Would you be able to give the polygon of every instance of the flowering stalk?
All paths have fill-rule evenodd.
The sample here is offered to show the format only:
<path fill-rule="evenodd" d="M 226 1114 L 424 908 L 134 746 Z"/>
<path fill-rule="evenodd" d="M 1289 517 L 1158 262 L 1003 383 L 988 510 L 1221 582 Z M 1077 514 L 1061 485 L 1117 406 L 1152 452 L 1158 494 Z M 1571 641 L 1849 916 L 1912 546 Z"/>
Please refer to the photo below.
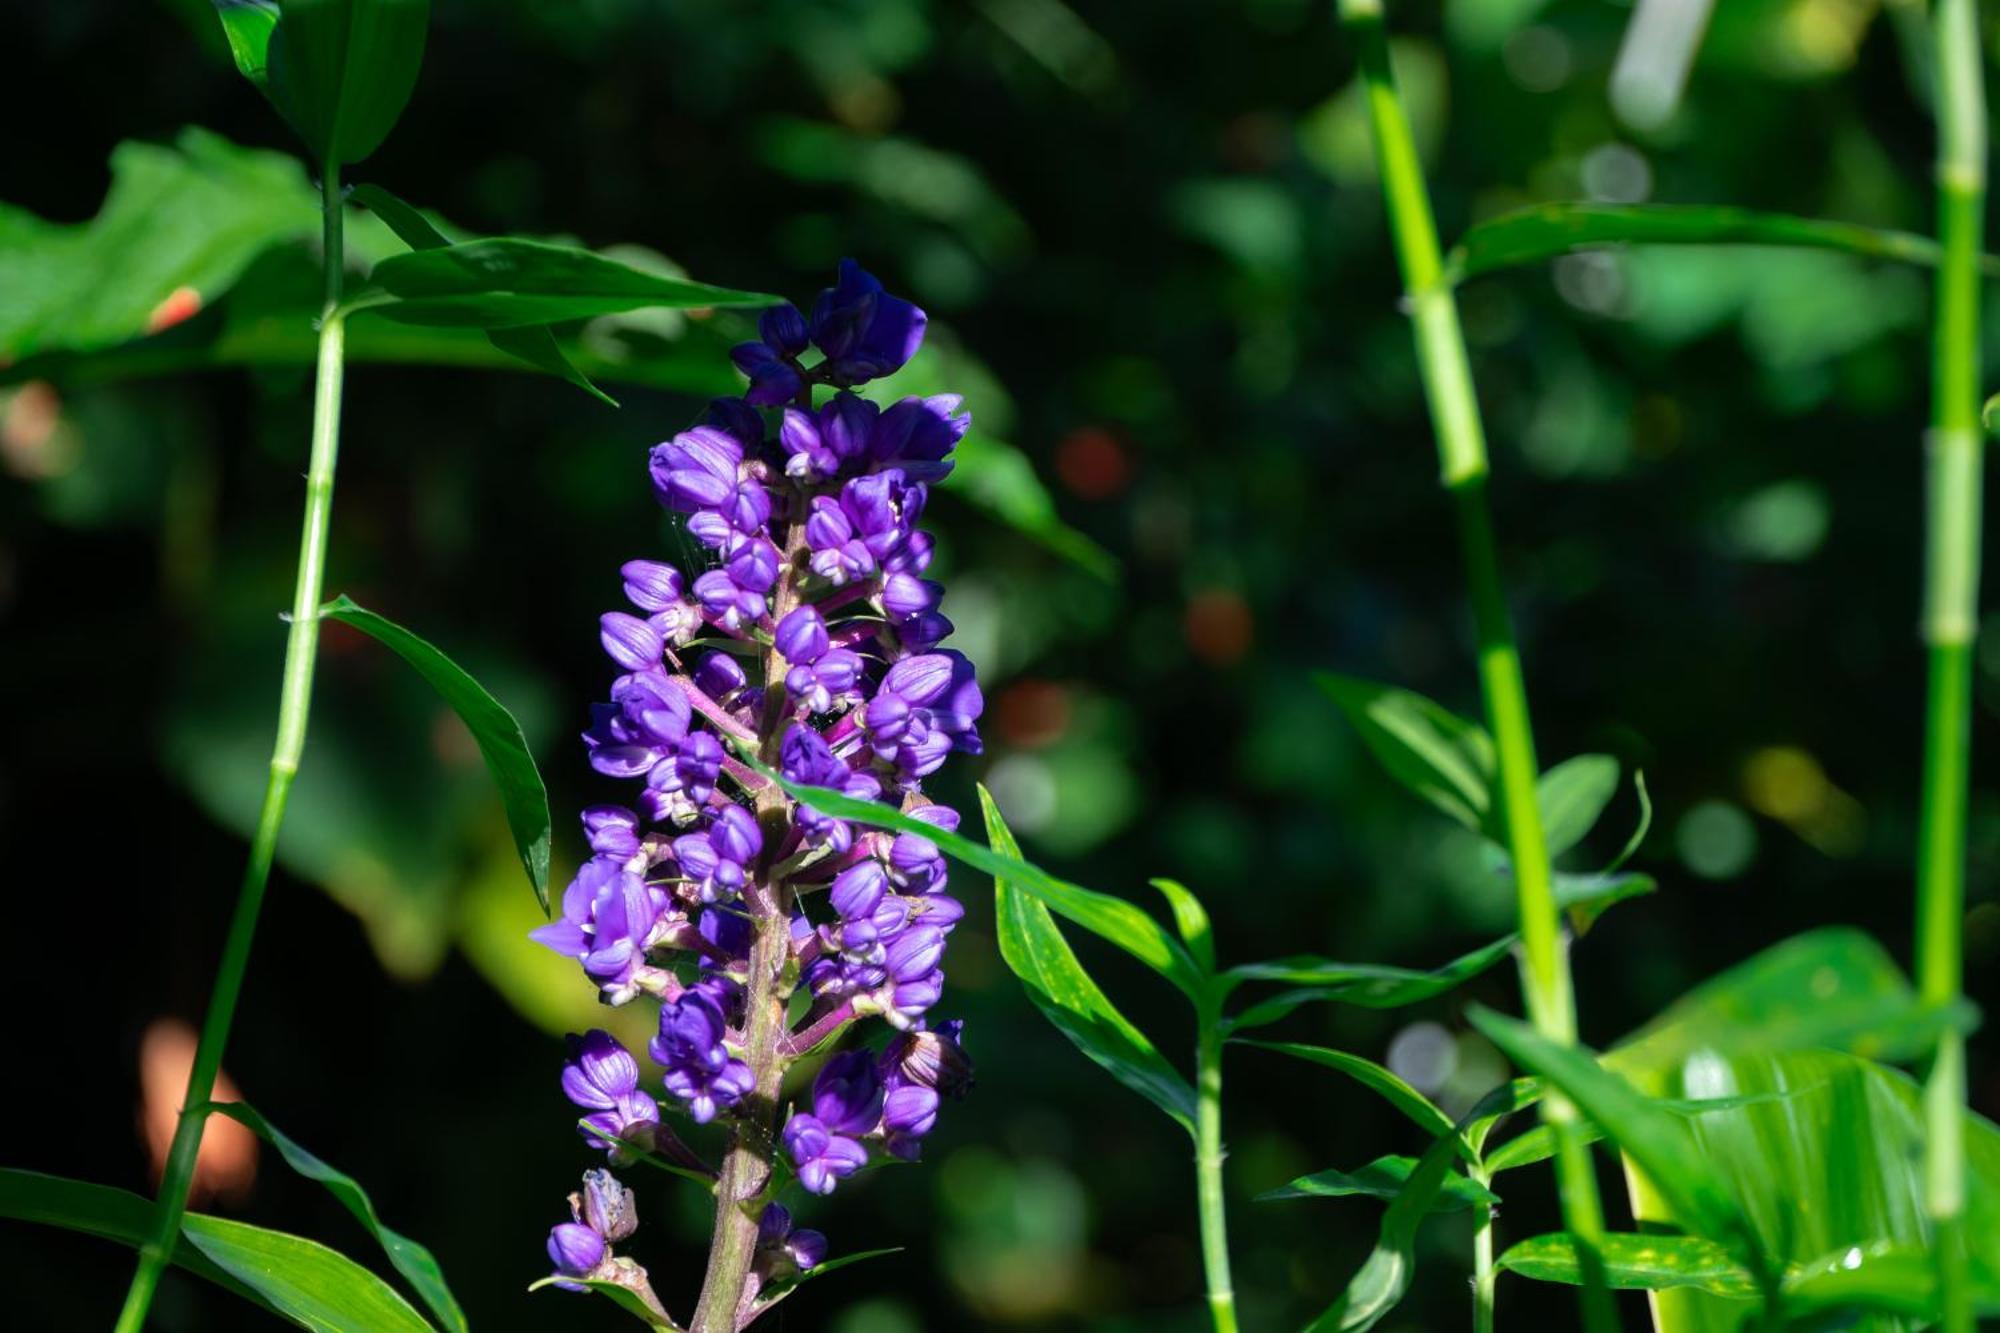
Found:
<path fill-rule="evenodd" d="M 1390 68 L 1380 0 L 1341 0 L 1341 17 L 1357 39 L 1371 125 L 1395 245 L 1412 317 L 1422 377 L 1437 439 L 1443 479 L 1456 511 L 1478 641 L 1478 669 L 1485 714 L 1497 748 L 1500 810 L 1517 890 L 1523 988 L 1529 1017 L 1542 1035 L 1571 1046 L 1577 1035 L 1573 989 L 1536 794 L 1538 769 L 1520 659 L 1503 593 L 1486 485 L 1489 470 L 1482 424 L 1454 296 L 1443 276 L 1435 225 L 1409 126 Z M 1598 1246 L 1604 1227 L 1596 1180 L 1574 1106 L 1555 1094 L 1542 1101 L 1542 1112 L 1557 1138 L 1557 1163 L 1565 1224 L 1577 1245 L 1585 1326 L 1594 1332 L 1617 1328 Z"/>
<path fill-rule="evenodd" d="M 715 1176 L 716 1217 L 704 1283 L 689 1327 L 697 1333 L 733 1333 L 758 1317 L 826 1254 L 825 1236 L 796 1228 L 779 1196 L 792 1182 L 814 1195 L 887 1158 L 916 1159 L 941 1102 L 971 1085 L 956 1021 L 932 1024 L 946 939 L 961 915 L 939 849 L 924 837 L 868 831 L 799 803 L 727 752 L 736 743 L 791 781 L 892 803 L 934 827 L 956 829 L 958 814 L 924 797 L 921 783 L 954 752 L 978 753 L 982 699 L 969 661 L 937 645 L 951 633 L 939 585 L 923 578 L 934 548 L 916 522 L 969 422 L 955 395 L 904 399 L 883 410 L 851 390 L 900 368 L 920 345 L 926 317 L 849 261 L 807 317 L 788 305 L 765 313 L 758 339 L 731 354 L 751 382 L 744 397 L 715 400 L 698 424 L 651 451 L 653 490 L 714 559 L 698 576 L 656 561 L 632 560 L 621 571 L 634 610 L 602 617 L 601 641 L 621 672 L 583 739 L 598 773 L 643 784 L 632 803 L 591 806 L 582 817 L 593 855 L 564 892 L 562 918 L 533 933 L 542 944 L 578 959 L 605 1003 L 659 1002 L 658 1034 L 648 1047 L 671 1113 L 723 1129 L 719 1168 L 708 1168 L 666 1125 L 633 1055 L 602 1030 L 572 1038 L 562 1088 L 584 1112 L 583 1137 L 617 1163 L 646 1148 Z M 615 1282 L 660 1311 L 642 1268 L 610 1251 L 616 1237 L 579 1214 L 548 1241 L 559 1284 Z M 803 1108 L 778 1121 L 786 1073 L 873 1016 L 890 1030 L 879 1049 L 855 1046 L 823 1060 Z"/>
<path fill-rule="evenodd" d="M 344 323 L 340 311 L 344 266 L 343 208 L 337 163 L 329 161 L 322 176 L 324 300 L 321 316 L 305 512 L 283 671 L 276 737 L 265 790 L 245 870 L 200 1035 L 176 1129 L 164 1167 L 153 1221 L 116 1327 L 119 1333 L 137 1333 L 144 1325 L 158 1280 L 174 1249 L 192 1183 L 204 1127 L 240 993 L 290 791 L 301 758 L 309 716 L 339 433 L 339 420 L 344 368 Z"/>
<path fill-rule="evenodd" d="M 1917 975 L 1922 997 L 1942 1009 L 1959 1003 L 1962 984 L 1961 947 L 1973 651 L 1977 630 L 1983 452 L 1980 412 L 1980 273 L 1986 172 L 1985 111 L 1976 0 L 1941 0 L 1934 9 L 1938 130 L 1937 195 L 1940 260 L 1935 283 L 1933 414 L 1929 442 L 1924 630 L 1929 660 L 1917 878 Z M 1964 1035 L 1951 1028 L 1943 1031 L 1926 1087 L 1925 1201 L 1932 1226 L 1944 1330 L 1967 1333 L 1973 1325 L 1965 1255 L 1963 1110 L 1966 1096 Z"/>

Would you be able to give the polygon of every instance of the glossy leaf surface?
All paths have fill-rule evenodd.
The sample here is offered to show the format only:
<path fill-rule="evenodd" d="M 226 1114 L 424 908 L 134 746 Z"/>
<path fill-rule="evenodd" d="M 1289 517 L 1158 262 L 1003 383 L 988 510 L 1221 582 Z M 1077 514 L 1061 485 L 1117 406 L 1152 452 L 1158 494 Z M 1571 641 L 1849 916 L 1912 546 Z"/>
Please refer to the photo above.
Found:
<path fill-rule="evenodd" d="M 432 1328 L 404 1299 L 372 1272 L 318 1242 L 228 1219 L 192 1214 L 183 1219 L 182 1235 L 209 1259 L 241 1283 L 258 1291 L 277 1313 L 316 1333 L 347 1333 L 364 1328 L 373 1333 L 421 1333 Z"/>

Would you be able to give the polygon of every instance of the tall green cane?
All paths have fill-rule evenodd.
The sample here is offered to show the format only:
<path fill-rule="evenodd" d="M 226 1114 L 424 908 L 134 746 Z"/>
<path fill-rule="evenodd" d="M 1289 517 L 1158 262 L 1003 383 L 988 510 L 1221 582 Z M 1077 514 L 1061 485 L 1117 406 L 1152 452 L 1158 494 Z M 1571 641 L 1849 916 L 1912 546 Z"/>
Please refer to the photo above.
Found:
<path fill-rule="evenodd" d="M 339 437 L 339 418 L 344 362 L 344 326 L 340 308 L 344 256 L 343 217 L 338 164 L 329 161 L 322 180 L 325 295 L 319 333 L 315 395 L 305 511 L 283 673 L 276 738 L 261 809 L 161 1183 L 152 1226 L 116 1327 L 119 1333 L 140 1333 L 160 1277 L 174 1248 L 192 1182 L 207 1111 L 239 999 L 279 833 L 305 740 L 317 645 L 322 586 Z"/>
<path fill-rule="evenodd" d="M 1520 660 L 1502 588 L 1498 554 L 1486 489 L 1489 471 L 1483 430 L 1454 296 L 1444 280 L 1434 221 L 1411 131 L 1390 67 L 1380 0 L 1341 0 L 1340 14 L 1357 41 L 1369 116 L 1394 241 L 1413 321 L 1418 358 L 1441 461 L 1442 479 L 1456 511 L 1478 642 L 1478 669 L 1485 715 L 1497 745 L 1502 819 L 1517 886 L 1523 987 L 1529 1018 L 1543 1035 L 1568 1045 L 1577 1037 L 1573 991 L 1536 795 L 1538 768 Z M 1551 1095 L 1541 1105 L 1558 1141 L 1557 1163 L 1565 1224 L 1577 1241 L 1579 1265 L 1587 1280 L 1581 1294 L 1585 1326 L 1594 1333 L 1617 1328 L 1597 1246 L 1604 1231 L 1597 1181 L 1573 1108 L 1566 1100 Z"/>
<path fill-rule="evenodd" d="M 1926 559 L 1923 630 L 1929 656 L 1917 880 L 1916 970 L 1922 998 L 1940 1007 L 1957 1002 L 1962 986 L 1961 918 L 1963 913 L 1972 677 L 1981 545 L 1983 438 L 1980 419 L 1980 273 L 1986 169 L 1985 109 L 1976 0 L 1938 0 L 1935 11 L 1938 233 L 1942 254 L 1935 282 L 1932 424 L 1928 443 Z M 1964 1037 L 1954 1030 L 1942 1035 L 1926 1089 L 1925 1200 L 1932 1225 L 1944 1327 L 1947 1333 L 1970 1333 L 1973 1323 L 1965 1270 L 1963 1109 L 1966 1095 Z"/>

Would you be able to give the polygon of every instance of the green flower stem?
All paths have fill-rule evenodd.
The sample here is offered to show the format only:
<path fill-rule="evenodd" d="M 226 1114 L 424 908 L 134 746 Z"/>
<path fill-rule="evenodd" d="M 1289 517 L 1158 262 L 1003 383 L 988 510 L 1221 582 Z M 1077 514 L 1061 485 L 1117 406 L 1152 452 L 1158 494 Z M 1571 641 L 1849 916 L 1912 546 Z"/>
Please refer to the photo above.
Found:
<path fill-rule="evenodd" d="M 1209 1003 L 1198 1015 L 1196 1137 L 1196 1160 L 1201 1241 L 1209 1307 L 1216 1333 L 1237 1333 L 1238 1326 L 1228 1246 L 1222 1166 L 1226 1156 L 1221 1139 L 1222 1038 L 1219 1005 Z"/>
<path fill-rule="evenodd" d="M 1494 1243 L 1493 1208 L 1482 1202 L 1474 1207 L 1474 1224 L 1473 1333 L 1494 1333 L 1494 1303 L 1497 1274 L 1494 1264 Z M 1468 1176 L 1482 1188 L 1490 1185 L 1490 1177 L 1483 1166 L 1468 1166 Z"/>
<path fill-rule="evenodd" d="M 305 513 L 283 672 L 277 730 L 268 779 L 248 859 L 202 1028 L 174 1138 L 165 1164 L 152 1227 L 116 1327 L 118 1333 L 140 1333 L 160 1277 L 173 1250 L 187 1202 L 210 1101 L 242 987 L 281 826 L 305 741 L 318 636 L 320 606 L 339 439 L 339 417 L 344 367 L 344 323 L 339 313 L 344 259 L 343 219 L 337 166 L 328 165 L 322 185 L 325 299 L 321 321 Z"/>
<path fill-rule="evenodd" d="M 1478 670 L 1486 718 L 1498 751 L 1501 813 L 1517 886 L 1522 949 L 1521 972 L 1527 1011 L 1540 1033 L 1568 1045 L 1577 1040 L 1574 998 L 1536 795 L 1538 768 L 1520 660 L 1504 597 L 1486 485 L 1488 466 L 1483 430 L 1455 300 L 1444 279 L 1435 227 L 1409 123 L 1390 68 L 1380 0 L 1341 0 L 1341 16 L 1357 40 L 1367 104 L 1393 237 L 1412 317 L 1422 377 L 1437 440 L 1443 480 L 1456 509 L 1478 642 Z M 1579 1266 L 1587 1279 L 1581 1295 L 1585 1327 L 1593 1333 L 1616 1329 L 1615 1311 L 1595 1243 L 1605 1230 L 1589 1149 L 1578 1133 L 1575 1110 L 1564 1098 L 1545 1098 L 1541 1111 L 1558 1138 L 1557 1166 L 1566 1228 L 1577 1238 Z"/>
<path fill-rule="evenodd" d="M 1986 169 L 1985 109 L 1976 0 L 1939 0 L 1934 10 L 1939 148 L 1937 167 L 1938 232 L 1942 255 L 1935 282 L 1932 424 L 1928 443 L 1927 536 L 1923 630 L 1929 658 L 1917 879 L 1916 967 L 1921 995 L 1932 1005 L 1956 1003 L 1962 988 L 1961 922 L 1963 913 L 1972 677 L 1981 547 L 1983 439 L 1980 417 L 1980 275 Z M 1926 1088 L 1925 1200 L 1932 1225 L 1945 1333 L 1969 1333 L 1973 1325 L 1965 1268 L 1963 1111 L 1966 1097 L 1964 1037 L 1955 1030 L 1943 1034 Z"/>

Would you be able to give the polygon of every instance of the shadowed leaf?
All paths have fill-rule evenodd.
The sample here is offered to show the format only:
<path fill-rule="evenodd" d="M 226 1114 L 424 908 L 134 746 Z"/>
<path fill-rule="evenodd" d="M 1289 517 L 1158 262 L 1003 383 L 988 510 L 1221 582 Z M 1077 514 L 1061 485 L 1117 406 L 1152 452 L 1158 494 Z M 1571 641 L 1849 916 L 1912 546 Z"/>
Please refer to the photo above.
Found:
<path fill-rule="evenodd" d="M 362 1328 L 374 1333 L 416 1333 L 433 1328 L 378 1276 L 342 1255 L 312 1240 L 227 1219 L 191 1214 L 183 1220 L 182 1234 L 216 1265 L 261 1294 L 279 1314 L 316 1333 L 349 1333 Z"/>
<path fill-rule="evenodd" d="M 277 23 L 268 40 L 268 93 L 319 162 L 346 164 L 370 156 L 394 126 L 411 94 L 421 65 L 429 16 L 429 0 L 279 0 Z"/>
<path fill-rule="evenodd" d="M 1401 785 L 1470 829 L 1483 831 L 1495 806 L 1491 790 L 1496 760 L 1491 740 L 1481 728 L 1415 692 L 1322 671 L 1314 680 L 1355 726 L 1366 746 Z"/>
<path fill-rule="evenodd" d="M 1548 854 L 1552 859 L 1575 846 L 1595 825 L 1617 789 L 1619 773 L 1617 760 L 1605 755 L 1580 755 L 1559 763 L 1543 774 L 1537 783 L 1537 796 Z"/>
<path fill-rule="evenodd" d="M 1405 1156 L 1384 1156 L 1350 1172 L 1331 1169 L 1295 1179 L 1284 1186 L 1255 1196 L 1258 1202 L 1306 1198 L 1362 1195 L 1393 1200 L 1405 1187 L 1419 1160 Z M 1497 1205 L 1501 1200 L 1491 1190 L 1460 1174 L 1446 1174 L 1439 1192 L 1429 1207 L 1432 1212 L 1458 1211 L 1475 1204 Z"/>
<path fill-rule="evenodd" d="M 1374 1091 L 1432 1136 L 1453 1132 L 1453 1121 L 1419 1091 L 1386 1067 L 1350 1053 L 1305 1044 L 1238 1039 L 1238 1044 L 1283 1054 L 1342 1073 Z"/>

